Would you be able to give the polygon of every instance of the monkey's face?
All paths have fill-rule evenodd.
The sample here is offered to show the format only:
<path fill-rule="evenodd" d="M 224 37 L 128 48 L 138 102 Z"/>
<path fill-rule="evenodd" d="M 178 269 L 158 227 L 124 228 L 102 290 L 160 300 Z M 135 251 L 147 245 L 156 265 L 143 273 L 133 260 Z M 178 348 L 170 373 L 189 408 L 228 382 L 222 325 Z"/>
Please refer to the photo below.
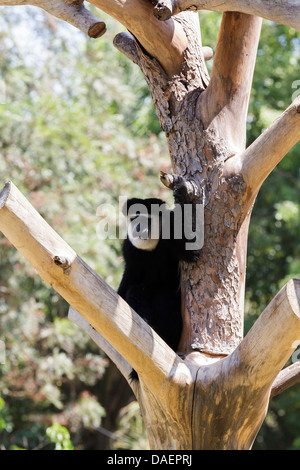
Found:
<path fill-rule="evenodd" d="M 133 214 L 132 213 L 127 215 L 128 231 L 128 236 L 131 242 L 136 248 L 148 251 L 153 251 L 157 246 L 160 238 L 161 230 L 160 223 L 160 219 L 159 215 L 153 214 L 152 215 L 148 214 L 137 213 Z"/>

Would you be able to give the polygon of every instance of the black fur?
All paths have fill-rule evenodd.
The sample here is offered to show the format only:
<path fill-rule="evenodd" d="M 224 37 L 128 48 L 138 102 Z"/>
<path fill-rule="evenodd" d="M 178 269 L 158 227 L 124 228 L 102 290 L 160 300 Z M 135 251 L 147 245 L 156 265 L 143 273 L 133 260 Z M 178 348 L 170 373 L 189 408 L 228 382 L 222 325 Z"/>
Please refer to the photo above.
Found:
<path fill-rule="evenodd" d="M 136 248 L 127 237 L 123 244 L 123 255 L 125 263 L 125 269 L 121 283 L 118 290 L 118 294 L 152 327 L 171 348 L 176 352 L 181 335 L 182 328 L 181 305 L 180 272 L 180 260 L 192 261 L 198 259 L 199 251 L 185 251 L 185 239 L 175 240 L 172 232 L 169 240 L 160 238 L 157 246 L 152 252 Z M 141 203 L 150 208 L 151 204 L 165 204 L 161 199 L 140 199 L 134 198 L 127 201 L 127 206 L 124 211 L 125 215 L 132 204 Z M 133 369 L 129 379 L 134 380 L 139 377 Z M 178 196 L 174 190 L 175 202 L 183 203 Z M 171 210 L 171 227 L 173 222 L 173 214 Z"/>

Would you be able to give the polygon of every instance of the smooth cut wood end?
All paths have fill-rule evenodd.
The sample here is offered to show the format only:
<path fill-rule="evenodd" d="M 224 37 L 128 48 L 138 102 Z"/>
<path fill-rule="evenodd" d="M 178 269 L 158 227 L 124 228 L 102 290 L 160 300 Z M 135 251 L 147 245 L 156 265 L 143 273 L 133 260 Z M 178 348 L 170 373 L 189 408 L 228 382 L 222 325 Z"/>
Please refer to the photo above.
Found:
<path fill-rule="evenodd" d="M 88 31 L 88 36 L 95 39 L 100 37 L 105 34 L 106 30 L 107 30 L 106 25 L 105 23 L 101 21 L 102 22 L 98 22 L 91 26 Z"/>
<path fill-rule="evenodd" d="M 173 11 L 171 1 L 169 5 L 167 4 L 170 2 L 164 3 L 160 2 L 154 7 L 153 11 L 154 15 L 157 19 L 161 21 L 165 21 L 171 18 Z"/>
<path fill-rule="evenodd" d="M 300 317 L 300 279 L 291 279 L 287 284 L 287 293 L 289 301 L 290 304 L 292 309 L 296 316 Z"/>

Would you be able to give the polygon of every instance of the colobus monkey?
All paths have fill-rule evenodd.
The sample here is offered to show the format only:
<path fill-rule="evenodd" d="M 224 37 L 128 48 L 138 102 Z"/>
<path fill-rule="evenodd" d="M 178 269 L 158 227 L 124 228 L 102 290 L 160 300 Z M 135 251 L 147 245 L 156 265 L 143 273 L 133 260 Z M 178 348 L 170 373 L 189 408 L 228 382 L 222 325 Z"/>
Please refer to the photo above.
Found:
<path fill-rule="evenodd" d="M 133 198 L 128 200 L 123 207 L 123 212 L 127 219 L 127 236 L 123 244 L 123 255 L 125 263 L 125 268 L 121 283 L 118 290 L 118 294 L 148 323 L 175 352 L 181 336 L 182 327 L 181 306 L 180 271 L 180 260 L 197 261 L 202 244 L 198 243 L 195 229 L 195 203 L 185 202 L 186 194 L 183 177 L 177 176 L 176 183 L 173 188 L 175 203 L 175 210 L 168 210 L 164 201 L 155 198 L 145 199 Z M 138 378 L 137 374 L 133 369 L 129 379 L 134 380 Z"/>

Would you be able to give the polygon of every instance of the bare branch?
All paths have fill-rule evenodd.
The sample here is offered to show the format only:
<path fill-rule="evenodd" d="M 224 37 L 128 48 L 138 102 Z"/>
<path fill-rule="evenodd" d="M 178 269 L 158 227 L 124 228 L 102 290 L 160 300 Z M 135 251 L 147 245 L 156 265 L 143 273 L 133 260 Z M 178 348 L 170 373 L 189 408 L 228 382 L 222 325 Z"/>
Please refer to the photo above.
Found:
<path fill-rule="evenodd" d="M 286 368 L 281 371 L 278 375 L 273 383 L 270 397 L 272 398 L 278 395 L 290 387 L 300 382 L 300 362 L 297 362 Z"/>
<path fill-rule="evenodd" d="M 268 0 L 225 0 L 221 2 L 214 0 L 159 0 L 157 4 L 154 8 L 154 15 L 161 20 L 165 20 L 178 13 L 185 10 L 209 10 L 223 12 L 229 11 L 240 12 L 268 19 L 272 21 L 292 27 L 300 31 L 300 0 L 285 0 L 284 2 L 280 0 L 275 0 L 271 2 Z"/>
<path fill-rule="evenodd" d="M 245 150 L 246 140 L 246 122 L 256 56 L 261 27 L 261 19 L 247 15 L 239 14 L 230 12 L 223 15 L 216 48 L 210 82 L 207 88 L 200 97 L 198 105 L 198 113 L 206 129 L 217 122 L 220 136 L 225 139 L 235 154 Z"/>
<path fill-rule="evenodd" d="M 68 318 L 75 324 L 84 330 L 99 347 L 114 363 L 125 378 L 130 386 L 134 389 L 136 384 L 135 382 L 131 383 L 128 379 L 132 368 L 128 362 L 118 353 L 116 349 L 112 347 L 110 343 L 103 338 L 93 327 L 93 326 L 86 321 L 77 311 L 70 307 L 69 309 Z"/>
<path fill-rule="evenodd" d="M 203 54 L 205 62 L 206 61 L 210 61 L 208 60 L 212 59 L 214 52 L 213 54 L 213 49 L 211 47 L 207 46 L 203 46 L 202 49 Z"/>
<path fill-rule="evenodd" d="M 128 58 L 132 61 L 137 64 L 139 63 L 139 58 L 135 42 L 132 36 L 125 32 L 123 32 L 116 35 L 113 42 L 114 46 Z"/>
<path fill-rule="evenodd" d="M 278 293 L 262 313 L 238 347 L 228 359 L 236 365 L 243 379 L 257 388 L 270 387 L 280 371 L 300 342 L 300 280 L 293 279 L 288 282 Z"/>
<path fill-rule="evenodd" d="M 0 5 L 8 6 L 17 5 L 31 5 L 39 7 L 58 18 L 71 24 L 92 38 L 97 38 L 103 35 L 106 31 L 106 27 L 105 23 L 97 18 L 88 10 L 83 6 L 83 0 L 28 0 L 0 0 Z"/>
<path fill-rule="evenodd" d="M 260 186 L 274 168 L 287 153 L 300 139 L 300 97 L 298 97 L 277 120 L 250 145 L 244 153 L 228 160 L 224 168 L 224 177 L 234 174 L 241 173 L 250 191 L 252 200 L 256 196 Z"/>
<path fill-rule="evenodd" d="M 49 284 L 109 342 L 139 374 L 140 380 L 151 386 L 152 390 L 156 390 L 169 374 L 173 374 L 182 361 L 137 313 L 133 311 L 125 301 L 98 276 L 46 222 L 37 212 L 15 186 L 10 182 L 5 185 L 0 195 L 0 229 L 15 247 L 19 250 L 38 272 L 42 279 Z"/>
<path fill-rule="evenodd" d="M 153 16 L 153 5 L 147 0 L 127 0 L 123 3 L 116 0 L 91 0 L 91 3 L 117 20 L 126 27 L 129 32 L 133 34 L 150 56 L 155 58 L 161 65 L 169 77 L 179 74 L 182 68 L 184 61 L 184 52 L 187 47 L 187 39 L 184 31 L 179 22 L 172 19 L 162 23 Z"/>
<path fill-rule="evenodd" d="M 139 56 L 137 50 L 136 44 L 133 37 L 129 33 L 123 32 L 116 35 L 113 42 L 114 46 L 121 52 L 129 59 L 134 63 L 139 64 Z M 213 49 L 207 46 L 201 47 L 204 58 L 205 62 L 209 60 L 213 57 Z"/>

